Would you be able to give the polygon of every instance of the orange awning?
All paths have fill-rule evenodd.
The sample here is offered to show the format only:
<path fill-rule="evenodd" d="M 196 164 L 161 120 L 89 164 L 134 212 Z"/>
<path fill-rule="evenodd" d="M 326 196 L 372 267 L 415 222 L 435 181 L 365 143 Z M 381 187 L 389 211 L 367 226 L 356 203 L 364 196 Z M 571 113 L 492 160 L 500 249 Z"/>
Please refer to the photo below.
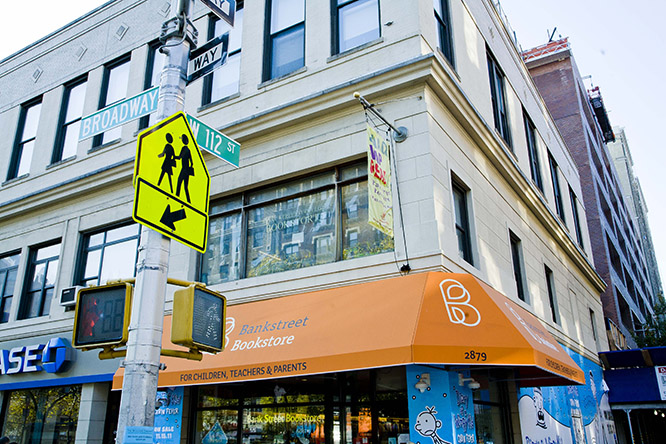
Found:
<path fill-rule="evenodd" d="M 175 358 L 161 357 L 167 368 L 159 375 L 159 386 L 174 386 L 263 379 L 419 363 L 457 365 L 506 366 L 517 367 L 521 385 L 555 385 L 584 384 L 584 374 L 535 316 L 471 275 L 431 272 L 229 306 L 227 307 L 227 346 L 221 354 L 204 356 L 201 362 Z M 163 348 L 170 348 L 171 316 L 166 316 L 164 325 Z M 121 389 L 123 368 L 114 376 L 113 389 Z"/>

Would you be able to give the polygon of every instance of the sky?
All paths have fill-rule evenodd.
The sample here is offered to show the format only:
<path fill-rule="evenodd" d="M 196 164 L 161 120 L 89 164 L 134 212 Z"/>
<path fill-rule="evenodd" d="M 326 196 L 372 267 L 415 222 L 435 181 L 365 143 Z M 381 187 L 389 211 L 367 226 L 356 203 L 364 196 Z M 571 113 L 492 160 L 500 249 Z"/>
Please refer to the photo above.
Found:
<path fill-rule="evenodd" d="M 499 0 L 523 49 L 527 49 L 547 43 L 549 33 L 556 27 L 555 38 L 568 37 L 577 64 L 582 76 L 591 76 L 586 85 L 599 86 L 612 125 L 624 127 L 632 154 L 635 172 L 641 183 L 648 209 L 649 220 L 662 279 L 666 274 L 666 230 L 661 230 L 661 224 L 666 223 L 666 175 L 663 167 L 666 163 L 666 150 L 657 130 L 664 124 L 660 111 L 666 100 L 666 90 L 659 76 L 666 71 L 666 64 L 662 42 L 662 21 L 666 14 L 666 0 L 557 0 Z M 0 29 L 0 60 L 8 56 L 103 4 L 108 0 L 67 0 L 60 2 L 49 0 L 32 0 L 27 3 L 6 0 L 3 5 L 4 24 Z"/>

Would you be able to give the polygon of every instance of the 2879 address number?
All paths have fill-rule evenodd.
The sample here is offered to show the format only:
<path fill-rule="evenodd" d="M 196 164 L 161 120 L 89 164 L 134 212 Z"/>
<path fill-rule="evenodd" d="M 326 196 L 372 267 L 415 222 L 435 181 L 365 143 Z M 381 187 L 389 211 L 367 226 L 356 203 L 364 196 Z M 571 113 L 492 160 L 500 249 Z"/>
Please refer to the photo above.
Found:
<path fill-rule="evenodd" d="M 473 350 L 469 350 L 471 351 L 464 352 L 464 359 L 469 360 L 477 361 L 481 361 L 482 362 L 487 360 L 487 356 L 485 352 L 480 352 Z"/>

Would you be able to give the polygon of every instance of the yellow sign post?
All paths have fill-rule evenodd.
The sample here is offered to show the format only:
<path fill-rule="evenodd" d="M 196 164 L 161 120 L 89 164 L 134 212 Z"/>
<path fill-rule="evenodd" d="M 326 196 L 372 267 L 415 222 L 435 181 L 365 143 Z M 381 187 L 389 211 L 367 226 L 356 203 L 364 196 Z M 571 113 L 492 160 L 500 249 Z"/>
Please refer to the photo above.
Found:
<path fill-rule="evenodd" d="M 138 134 L 138 139 L 134 173 L 134 181 L 135 193 L 133 215 L 134 220 L 205 254 L 207 245 L 208 225 L 209 191 L 210 177 L 198 146 L 183 112 L 179 112 Z"/>

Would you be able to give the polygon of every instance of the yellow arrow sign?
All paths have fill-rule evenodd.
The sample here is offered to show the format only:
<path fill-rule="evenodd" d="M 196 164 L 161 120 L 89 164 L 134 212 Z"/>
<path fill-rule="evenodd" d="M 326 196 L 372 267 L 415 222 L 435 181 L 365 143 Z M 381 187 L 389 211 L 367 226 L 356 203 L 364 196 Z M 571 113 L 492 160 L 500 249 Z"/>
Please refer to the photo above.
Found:
<path fill-rule="evenodd" d="M 134 173 L 135 195 L 133 217 L 136 221 L 152 228 L 173 239 L 204 253 L 207 245 L 209 193 L 210 176 L 184 113 L 179 112 L 140 133 L 138 139 Z"/>

